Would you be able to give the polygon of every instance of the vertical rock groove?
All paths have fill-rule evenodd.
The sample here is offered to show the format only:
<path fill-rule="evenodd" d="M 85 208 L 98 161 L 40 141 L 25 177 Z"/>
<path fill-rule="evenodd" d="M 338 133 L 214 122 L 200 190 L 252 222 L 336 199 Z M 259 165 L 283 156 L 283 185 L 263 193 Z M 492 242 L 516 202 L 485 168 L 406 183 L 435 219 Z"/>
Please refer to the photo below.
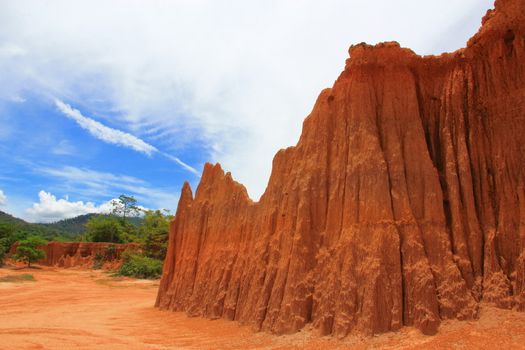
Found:
<path fill-rule="evenodd" d="M 373 46 L 362 44 L 351 47 L 344 71 L 331 88 L 322 91 L 304 125 L 298 145 L 276 153 L 268 186 L 259 202 L 251 202 L 244 188 L 218 165 L 206 164 L 194 199 L 188 183 L 184 185 L 175 218 L 171 224 L 168 250 L 156 305 L 163 309 L 185 311 L 194 316 L 230 319 L 253 325 L 256 329 L 280 333 L 296 332 L 310 322 L 321 334 L 344 336 L 352 331 L 372 334 L 399 329 L 404 325 L 413 325 L 428 335 L 436 332 L 442 319 L 475 319 L 480 301 L 494 302 L 501 307 L 525 308 L 525 128 L 525 0 L 498 0 L 482 21 L 482 27 L 463 49 L 439 56 L 419 56 L 393 42 Z"/>

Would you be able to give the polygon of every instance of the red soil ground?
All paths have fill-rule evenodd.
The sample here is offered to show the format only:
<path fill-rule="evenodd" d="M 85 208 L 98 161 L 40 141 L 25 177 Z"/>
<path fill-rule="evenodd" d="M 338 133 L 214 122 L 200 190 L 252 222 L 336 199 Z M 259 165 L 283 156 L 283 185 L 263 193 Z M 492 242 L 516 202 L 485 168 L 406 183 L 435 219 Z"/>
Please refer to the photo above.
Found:
<path fill-rule="evenodd" d="M 489 349 L 525 349 L 525 313 L 498 309 L 484 304 L 479 321 L 445 321 L 436 336 L 425 336 L 413 328 L 404 328 L 400 331 L 372 337 L 349 336 L 342 340 L 326 337 L 319 337 L 308 330 L 291 335 L 277 336 L 265 333 L 255 333 L 248 327 L 229 321 L 188 318 L 185 314 L 161 311 L 153 307 L 159 281 L 150 281 L 116 278 L 100 271 L 46 268 L 17 270 L 1 268 L 0 277 L 32 274 L 36 281 L 0 282 L 0 349 L 232 349 Z"/>

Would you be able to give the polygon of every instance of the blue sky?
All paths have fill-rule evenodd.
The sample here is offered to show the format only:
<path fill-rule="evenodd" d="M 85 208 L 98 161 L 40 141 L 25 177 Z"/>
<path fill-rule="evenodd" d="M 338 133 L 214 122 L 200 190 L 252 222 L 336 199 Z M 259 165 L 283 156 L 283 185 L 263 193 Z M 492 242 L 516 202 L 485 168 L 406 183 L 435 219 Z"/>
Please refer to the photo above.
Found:
<path fill-rule="evenodd" d="M 5 0 L 0 3 L 0 190 L 0 209 L 33 222 L 49 222 L 86 213 L 106 210 L 108 201 L 123 193 L 134 195 L 144 207 L 175 210 L 182 182 L 188 179 L 195 190 L 204 161 L 219 162 L 245 185 L 253 198 L 258 199 L 267 183 L 273 156 L 278 149 L 296 144 L 304 117 L 310 112 L 319 91 L 333 84 L 343 67 L 349 45 L 364 41 L 371 43 L 395 40 L 421 54 L 437 54 L 462 47 L 479 26 L 481 18 L 493 1 L 479 0 L 425 2 L 412 0 L 390 1 L 338 0 L 320 1 L 154 1 L 69 1 Z"/>
<path fill-rule="evenodd" d="M 44 99 L 27 92 L 23 101 L 4 102 L 3 111 L 7 117 L 2 117 L 3 124 L 9 126 L 2 131 L 0 147 L 2 158 L 0 169 L 0 179 L 4 194 L 9 196 L 10 211 L 31 220 L 54 220 L 62 214 L 60 210 L 54 211 L 49 208 L 49 216 L 44 212 L 25 209 L 32 207 L 32 203 L 38 201 L 38 194 L 41 190 L 52 194 L 59 199 L 68 197 L 72 201 L 93 202 L 99 206 L 123 193 L 135 195 L 141 205 L 150 208 L 176 208 L 181 181 L 188 180 L 195 186 L 199 181 L 198 172 L 189 166 L 185 167 L 167 156 L 176 157 L 175 153 L 164 152 L 162 139 L 150 144 L 143 140 L 127 135 L 132 140 L 128 144 L 114 134 L 117 127 L 122 131 L 122 126 L 114 126 L 109 120 L 105 122 L 107 136 L 96 134 L 96 130 L 82 128 L 78 121 L 70 118 L 57 105 L 57 101 Z M 206 150 L 197 143 L 178 150 L 189 163 L 199 166 L 205 161 Z M 76 211 L 71 208 L 65 208 L 75 214 L 84 213 L 82 205 Z M 91 115 L 87 114 L 83 118 L 94 120 Z"/>

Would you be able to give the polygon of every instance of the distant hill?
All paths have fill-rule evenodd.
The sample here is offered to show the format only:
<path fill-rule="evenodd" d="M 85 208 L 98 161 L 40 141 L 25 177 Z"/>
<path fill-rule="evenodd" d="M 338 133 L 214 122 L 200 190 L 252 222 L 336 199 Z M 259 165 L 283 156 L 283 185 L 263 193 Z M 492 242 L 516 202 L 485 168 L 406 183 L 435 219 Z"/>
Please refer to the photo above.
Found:
<path fill-rule="evenodd" d="M 75 234 L 70 234 L 66 232 L 48 225 L 42 224 L 37 224 L 29 223 L 19 218 L 13 216 L 4 212 L 0 211 L 0 226 L 7 226 L 13 228 L 17 231 L 23 231 L 28 232 L 32 234 L 39 235 L 48 239 L 54 239 L 60 237 L 65 237 L 63 238 L 74 240 Z"/>
<path fill-rule="evenodd" d="M 36 224 L 40 225 L 63 232 L 66 232 L 72 235 L 80 235 L 85 233 L 85 224 L 93 217 L 101 215 L 99 214 L 84 214 L 86 215 L 81 215 L 73 218 L 65 219 L 53 223 L 43 224 Z"/>
<path fill-rule="evenodd" d="M 61 220 L 53 223 L 29 223 L 19 218 L 17 218 L 7 213 L 0 211 L 0 224 L 6 224 L 12 226 L 16 226 L 18 230 L 23 230 L 31 233 L 40 235 L 48 239 L 72 240 L 76 240 L 86 231 L 85 226 L 89 219 L 93 217 L 102 215 L 104 214 L 87 214 L 68 219 Z M 140 217 L 129 218 L 130 222 L 136 225 L 140 225 L 142 218 Z"/>
<path fill-rule="evenodd" d="M 2 211 L 0 211 L 0 223 L 20 224 L 28 224 L 24 220 L 17 218 L 9 214 Z"/>
<path fill-rule="evenodd" d="M 40 224 L 48 227 L 54 229 L 72 234 L 79 235 L 85 233 L 85 225 L 91 217 L 104 216 L 104 214 L 85 214 L 72 218 L 68 219 L 64 219 L 53 223 L 45 224 Z M 131 223 L 135 225 L 141 224 L 142 218 L 138 217 L 131 217 L 126 220 Z"/>

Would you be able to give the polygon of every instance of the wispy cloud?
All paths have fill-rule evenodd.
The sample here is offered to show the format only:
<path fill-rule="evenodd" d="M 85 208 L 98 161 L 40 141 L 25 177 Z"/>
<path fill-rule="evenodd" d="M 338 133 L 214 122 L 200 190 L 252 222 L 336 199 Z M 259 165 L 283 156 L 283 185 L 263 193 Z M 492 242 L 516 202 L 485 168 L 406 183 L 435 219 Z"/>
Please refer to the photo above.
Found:
<path fill-rule="evenodd" d="M 2 206 L 6 204 L 7 202 L 7 197 L 1 189 L 0 192 L 0 206 Z"/>
<path fill-rule="evenodd" d="M 95 137 L 103 141 L 132 149 L 150 156 L 154 153 L 159 153 L 179 165 L 184 169 L 200 177 L 200 173 L 195 168 L 184 162 L 179 158 L 158 150 L 156 147 L 131 134 L 112 128 L 106 126 L 99 122 L 87 117 L 83 116 L 79 110 L 73 108 L 69 105 L 55 98 L 55 103 L 59 110 L 68 117 L 74 120 L 83 128 Z"/>
<path fill-rule="evenodd" d="M 67 140 L 62 140 L 52 149 L 52 153 L 58 155 L 73 155 L 76 153 L 76 149 L 74 145 L 73 145 Z"/>
<path fill-rule="evenodd" d="M 22 103 L 26 102 L 26 99 L 18 95 L 13 95 L 15 96 L 11 96 L 10 99 L 13 102 L 18 103 Z"/>
<path fill-rule="evenodd" d="M 494 4 L 493 0 L 396 1 L 328 0 L 323 2 L 310 0 L 252 1 L 233 0 L 220 7 L 214 0 L 192 1 L 128 1 L 125 8 L 118 3 L 101 0 L 53 1 L 26 0 L 22 1 L 0 1 L 0 21 L 3 35 L 12 43 L 0 46 L 0 95 L 25 95 L 25 91 L 51 94 L 75 106 L 84 103 L 91 109 L 104 114 L 106 108 L 124 112 L 113 117 L 114 122 L 123 122 L 134 135 L 155 143 L 158 148 L 185 159 L 179 151 L 202 141 L 208 160 L 219 161 L 241 182 L 247 185 L 250 194 L 256 197 L 261 194 L 267 183 L 273 157 L 277 149 L 294 144 L 298 139 L 302 121 L 309 112 L 319 92 L 330 85 L 344 67 L 348 47 L 353 43 L 395 40 L 421 54 L 437 54 L 462 47 L 479 26 L 481 16 Z M 198 21 L 199 26 L 186 30 Z M 463 25 L 457 32 L 457 22 Z M 215 144 L 217 149 L 205 148 Z"/>
<path fill-rule="evenodd" d="M 158 188 L 143 180 L 135 177 L 124 175 L 98 171 L 86 168 L 79 168 L 71 166 L 65 166 L 60 168 L 40 167 L 33 168 L 37 173 L 57 179 L 61 180 L 61 186 L 56 188 L 60 188 L 65 192 L 80 194 L 92 198 L 96 197 L 101 198 L 113 198 L 123 193 L 135 196 L 139 202 L 153 208 L 158 208 L 175 209 L 178 197 L 178 190 L 171 188 Z"/>
<path fill-rule="evenodd" d="M 197 176 L 200 176 L 200 172 L 196 169 L 193 167 L 182 161 L 178 158 L 176 157 L 163 152 L 162 155 L 163 155 L 167 158 L 175 162 L 185 169 L 193 173 Z"/>
<path fill-rule="evenodd" d="M 125 132 L 108 127 L 97 121 L 82 115 L 79 110 L 73 108 L 69 105 L 57 99 L 56 98 L 55 104 L 62 113 L 71 119 L 75 120 L 79 126 L 86 130 L 95 137 L 105 142 L 133 149 L 134 150 L 148 155 L 149 156 L 158 150 L 153 146 L 147 143 L 135 136 Z"/>
<path fill-rule="evenodd" d="M 60 168 L 40 167 L 35 168 L 37 172 L 67 181 L 84 184 L 92 188 L 106 188 L 108 185 L 113 187 L 120 186 L 136 186 L 145 185 L 145 181 L 131 176 L 119 175 L 105 172 L 101 172 L 85 168 L 79 168 L 71 166 L 64 166 Z"/>

